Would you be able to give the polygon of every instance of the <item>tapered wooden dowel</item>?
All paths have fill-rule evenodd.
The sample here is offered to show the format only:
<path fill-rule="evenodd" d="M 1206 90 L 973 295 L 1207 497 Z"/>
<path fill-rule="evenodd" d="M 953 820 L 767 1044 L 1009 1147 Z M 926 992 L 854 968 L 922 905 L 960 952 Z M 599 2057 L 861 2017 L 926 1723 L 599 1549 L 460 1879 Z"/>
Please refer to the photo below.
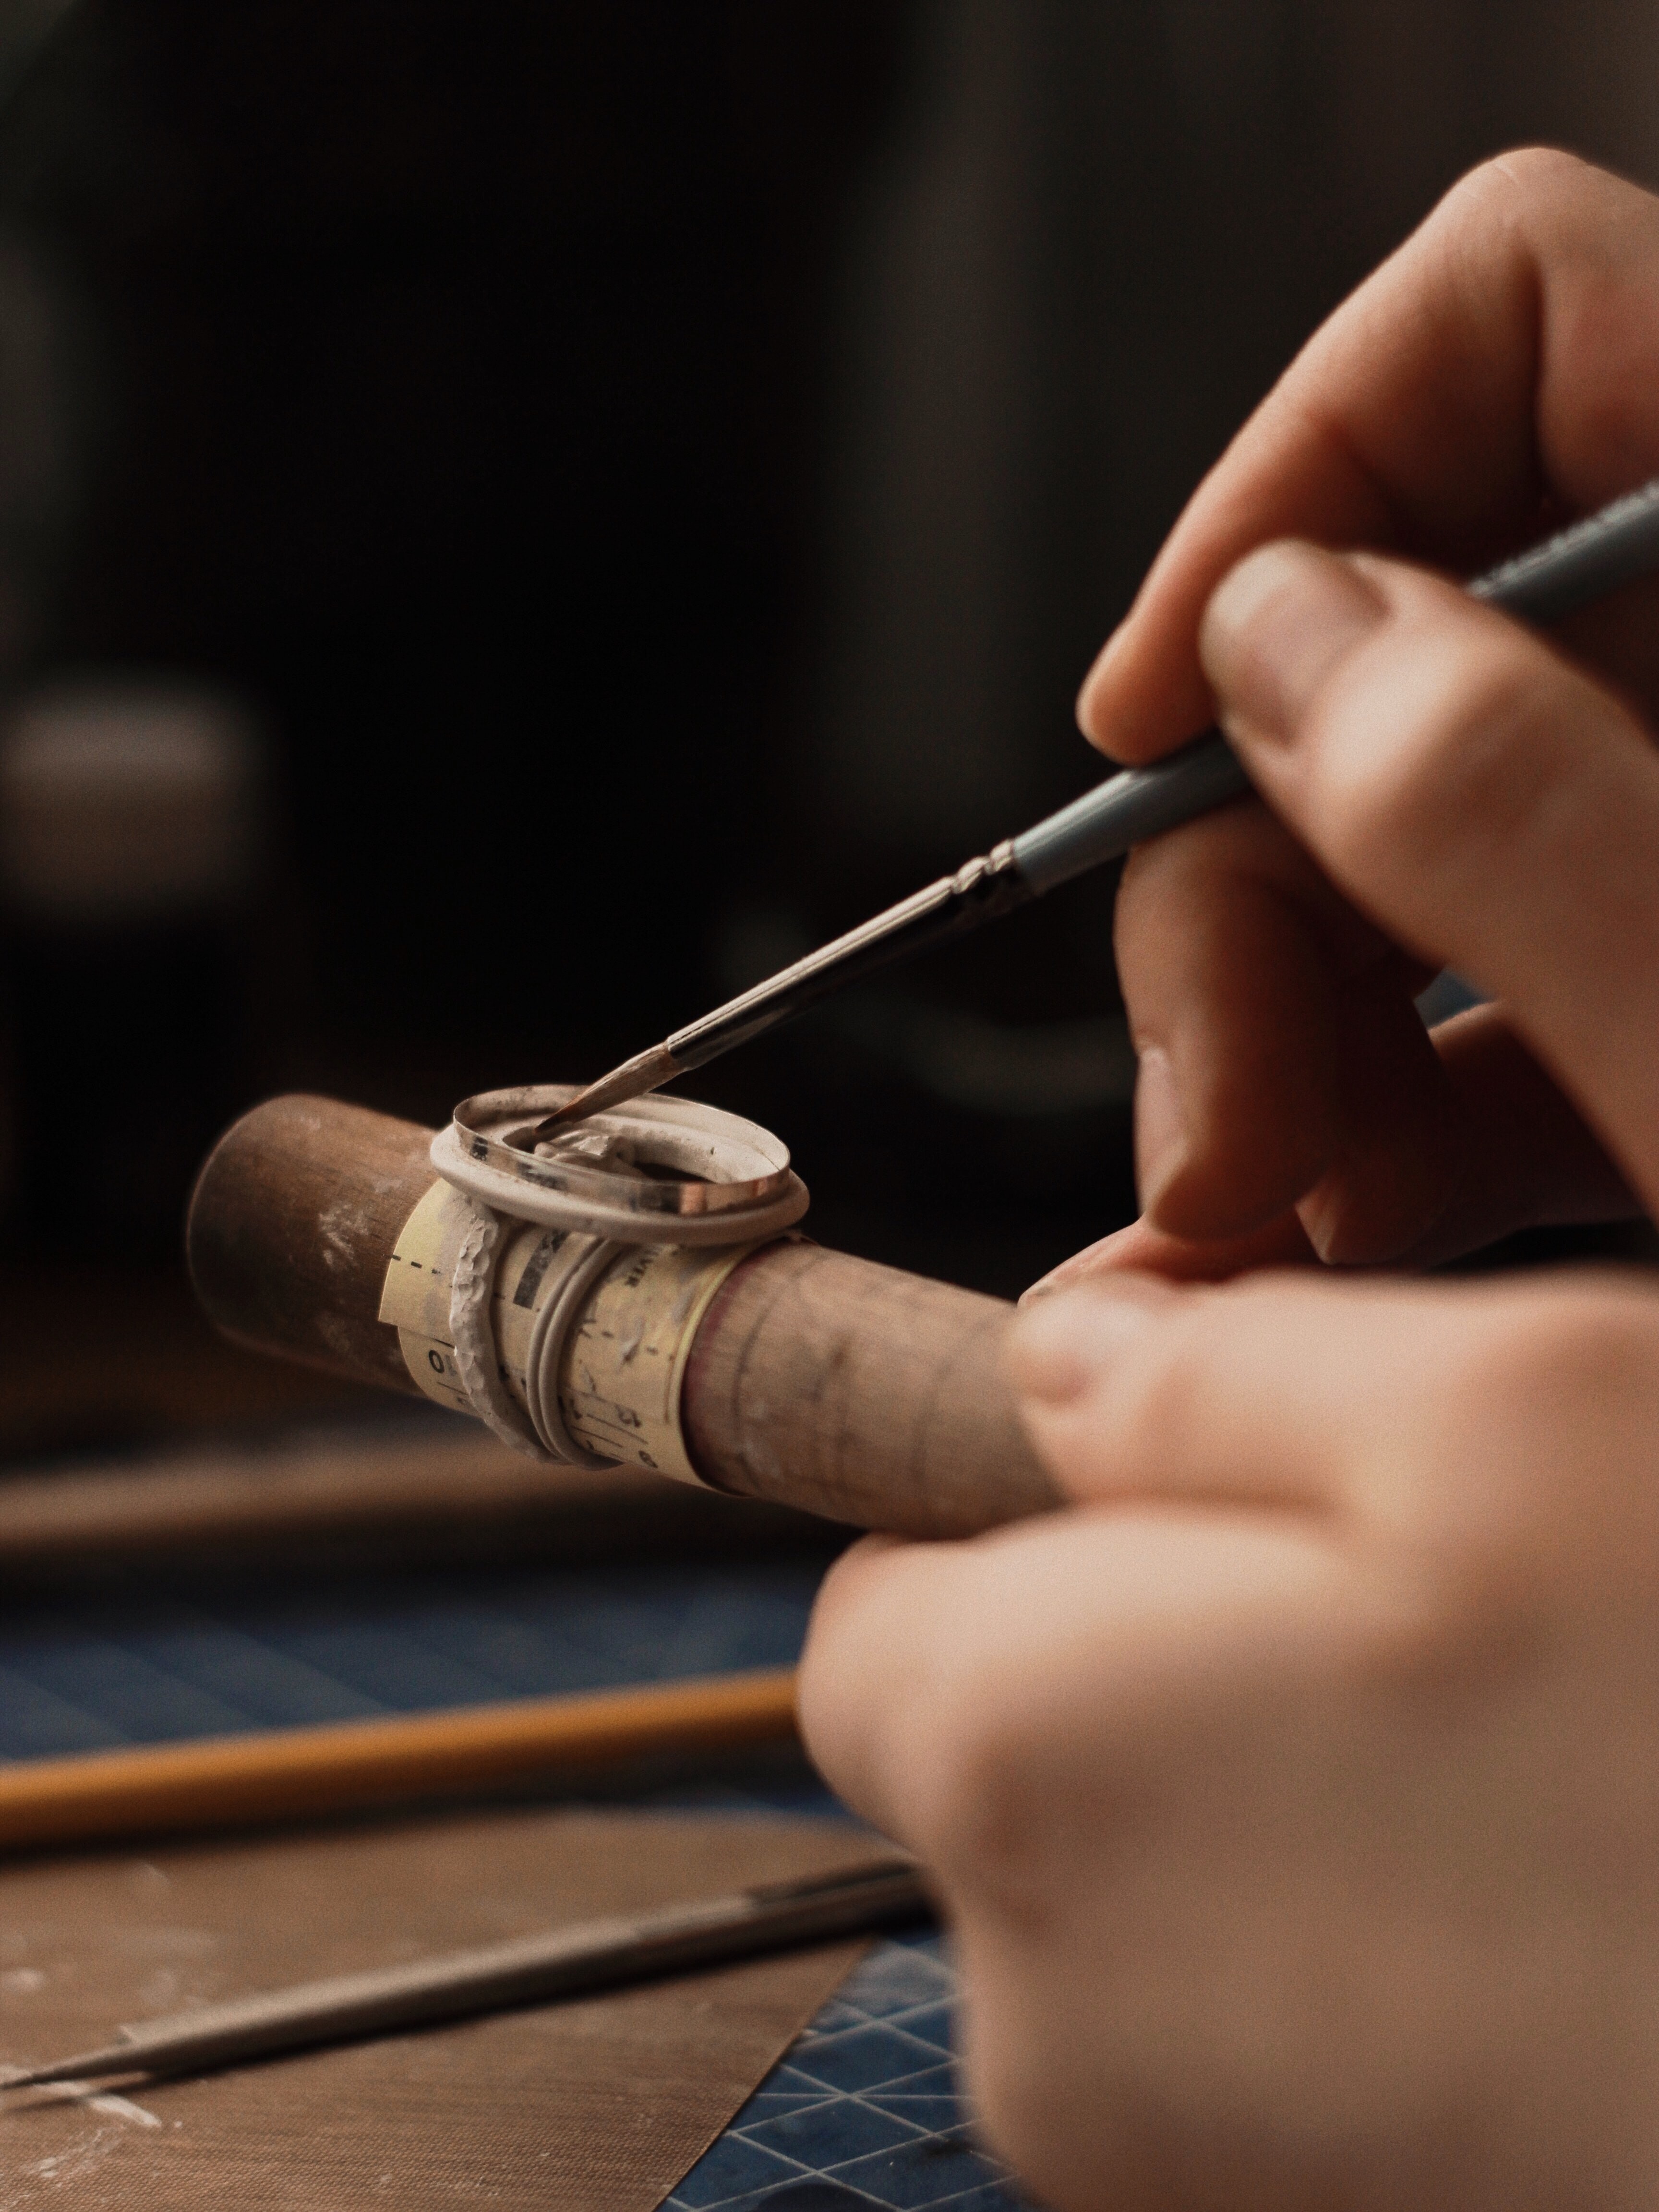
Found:
<path fill-rule="evenodd" d="M 734 1494 L 786 1504 L 851 1524 L 922 1536 L 963 1535 L 1053 1505 L 1054 1492 L 1020 1428 L 1002 1371 L 1001 1344 L 1013 1310 L 1006 1303 L 804 1243 L 779 1243 L 758 1251 L 732 1273 L 701 1324 L 686 1373 L 682 1410 L 690 1457 L 707 1482 Z M 191 1204 L 187 1237 L 191 1271 L 208 1314 L 238 1341 L 400 1389 L 411 1389 L 394 1329 L 376 1318 L 388 1260 L 409 1212 L 432 1182 L 428 1130 L 319 1097 L 288 1097 L 257 1108 L 225 1134 L 204 1168 Z"/>
<path fill-rule="evenodd" d="M 486 1706 L 0 1765 L 0 1850 L 34 1849 L 104 1836 L 243 1826 L 392 1802 L 421 1802 L 647 1757 L 733 1749 L 791 1739 L 795 1732 L 793 1670 L 776 1669 Z"/>

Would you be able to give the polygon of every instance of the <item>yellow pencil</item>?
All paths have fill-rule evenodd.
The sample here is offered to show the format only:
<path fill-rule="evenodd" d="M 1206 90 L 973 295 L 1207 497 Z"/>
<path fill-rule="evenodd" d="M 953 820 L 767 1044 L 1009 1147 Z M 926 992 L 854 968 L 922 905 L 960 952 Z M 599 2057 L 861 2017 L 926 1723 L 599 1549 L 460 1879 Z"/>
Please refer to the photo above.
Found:
<path fill-rule="evenodd" d="M 31 1849 L 116 1835 L 230 1827 L 395 1802 L 429 1800 L 548 1774 L 671 1753 L 732 1749 L 788 1739 L 795 1731 L 795 1672 L 775 1669 L 458 1710 L 0 1765 L 0 1849 Z"/>

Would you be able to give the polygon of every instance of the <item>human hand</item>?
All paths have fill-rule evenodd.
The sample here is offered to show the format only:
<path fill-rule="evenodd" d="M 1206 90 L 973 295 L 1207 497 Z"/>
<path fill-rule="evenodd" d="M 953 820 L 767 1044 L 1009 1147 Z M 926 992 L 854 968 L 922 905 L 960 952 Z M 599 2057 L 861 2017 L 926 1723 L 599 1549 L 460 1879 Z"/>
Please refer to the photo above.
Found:
<path fill-rule="evenodd" d="M 1205 1291 L 1139 1280 L 1037 1302 L 1016 1331 L 1014 1362 L 1033 1436 L 1075 1506 L 964 1544 L 859 1546 L 826 1583 L 803 1665 L 801 1718 L 815 1759 L 850 1803 L 917 1852 L 941 1884 L 960 1949 L 969 2081 L 990 2139 L 1054 2212 L 1516 2212 L 1650 2206 L 1659 2191 L 1659 1294 L 1606 1278 L 1418 1285 L 1273 1275 Z"/>
<path fill-rule="evenodd" d="M 1607 1218 L 1659 1199 L 1659 1079 L 1649 1043 L 1659 984 L 1659 764 L 1638 715 L 1659 705 L 1659 586 L 1634 586 L 1546 642 L 1395 557 L 1336 557 L 1294 544 L 1241 556 L 1275 538 L 1371 546 L 1465 573 L 1659 471 L 1659 200 L 1562 155 L 1528 152 L 1477 171 L 1316 336 L 1197 494 L 1083 690 L 1079 718 L 1096 743 L 1127 761 L 1157 757 L 1218 713 L 1268 807 L 1242 803 L 1145 848 L 1131 860 L 1118 903 L 1118 962 L 1141 1060 L 1136 1133 L 1145 1220 L 1097 1255 L 1106 1262 L 1215 1276 L 1268 1259 L 1416 1264 L 1474 1246 L 1526 1221 Z M 1425 1036 L 1411 999 L 1443 963 L 1470 974 L 1500 1002 Z"/>

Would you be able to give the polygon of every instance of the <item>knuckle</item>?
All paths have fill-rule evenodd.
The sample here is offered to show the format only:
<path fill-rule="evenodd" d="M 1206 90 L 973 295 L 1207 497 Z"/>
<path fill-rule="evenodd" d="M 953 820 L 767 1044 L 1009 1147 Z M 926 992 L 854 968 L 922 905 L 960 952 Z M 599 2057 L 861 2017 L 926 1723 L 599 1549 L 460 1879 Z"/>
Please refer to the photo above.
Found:
<path fill-rule="evenodd" d="M 1644 1574 L 1655 1534 L 1650 1480 L 1650 1440 L 1659 1419 L 1659 1300 L 1608 1282 L 1502 1299 L 1440 1371 L 1431 1413 L 1441 1480 L 1431 1522 L 1443 1558 L 1472 1594 L 1484 1588 L 1499 1602 L 1522 1593 L 1526 1601 L 1571 1576 L 1574 1556 L 1602 1553 L 1607 1539 L 1626 1547 L 1631 1571 Z"/>
<path fill-rule="evenodd" d="M 1541 1299 L 1531 1299 L 1480 1337 L 1465 1356 L 1456 1384 L 1462 1402 L 1506 1409 L 1506 1425 L 1538 1436 L 1541 1421 L 1558 1432 L 1573 1428 L 1572 1411 L 1588 1403 L 1606 1407 L 1650 1396 L 1659 1348 L 1659 1316 L 1649 1299 L 1636 1298 L 1610 1285 L 1582 1286 Z"/>
<path fill-rule="evenodd" d="M 1583 748 L 1565 737 L 1613 713 L 1612 703 L 1526 640 L 1510 639 L 1482 621 L 1483 635 L 1449 637 L 1438 653 L 1411 640 L 1404 655 L 1390 654 L 1384 681 L 1376 664 L 1361 669 L 1327 704 L 1316 752 L 1316 799 L 1336 867 L 1365 873 L 1407 858 L 1419 874 L 1454 855 L 1467 864 L 1473 847 L 1513 854 L 1533 848 L 1557 817 L 1552 797 L 1565 780 L 1582 778 Z"/>
<path fill-rule="evenodd" d="M 1389 1537 L 1376 1555 L 1385 1601 L 1353 1624 L 1368 1662 L 1388 1678 L 1433 1690 L 1468 1689 L 1532 1665 L 1561 1617 L 1579 1617 L 1587 1590 L 1598 1607 L 1635 1597 L 1646 1617 L 1659 1584 L 1659 1506 L 1650 1494 L 1651 1438 L 1659 1422 L 1659 1298 L 1610 1283 L 1485 1292 L 1485 1311 L 1448 1315 L 1440 1355 L 1421 1370 L 1397 1428 L 1379 1432 L 1371 1464 L 1383 1481 L 1372 1495 Z"/>
<path fill-rule="evenodd" d="M 963 1651 L 937 1682 L 929 1709 L 927 1741 L 917 1747 L 914 1770 L 915 1828 L 927 1857 L 947 1876 L 960 1869 L 980 1893 L 1008 1899 L 1029 1893 L 1036 1835 L 1030 1817 L 1035 1776 L 1030 1712 L 1018 1686 L 994 1667 L 976 1662 L 973 1653 Z"/>
<path fill-rule="evenodd" d="M 1202 1461 L 1202 1439 L 1194 1432 L 1201 1408 L 1207 1352 L 1215 1315 L 1224 1310 L 1227 1292 L 1194 1287 L 1181 1308 L 1162 1318 L 1156 1332 L 1136 1346 L 1133 1363 L 1125 1362 L 1114 1379 L 1112 1419 L 1115 1455 L 1130 1487 L 1155 1483 L 1174 1469 L 1191 1470 Z"/>
<path fill-rule="evenodd" d="M 1030 2000 L 1039 1992 L 1022 1977 L 1011 1990 L 1006 1973 L 981 1991 L 969 1976 L 966 1988 L 968 2029 L 964 2069 L 973 2103 L 987 2139 L 1030 2185 L 1056 2185 L 1060 2191 L 1079 2177 L 1066 2172 L 1065 2148 L 1077 2136 L 1077 2112 L 1085 2097 L 1097 2106 L 1090 2147 L 1091 2155 L 1109 2159 L 1115 2176 L 1113 2202 L 1127 2212 L 1138 2194 L 1127 2186 L 1110 2142 L 1121 2125 L 1115 2113 L 1099 2111 L 1097 2074 L 1104 2036 L 1091 2038 L 1096 2064 L 1085 2073 L 1079 2065 L 1073 2041 L 1054 2031 Z"/>
<path fill-rule="evenodd" d="M 1440 201 L 1439 218 L 1457 224 L 1471 221 L 1482 228 L 1495 212 L 1504 216 L 1521 211 L 1554 202 L 1565 190 L 1572 191 L 1596 172 L 1579 157 L 1558 148 L 1536 143 L 1509 149 L 1480 161 L 1455 183 Z"/>

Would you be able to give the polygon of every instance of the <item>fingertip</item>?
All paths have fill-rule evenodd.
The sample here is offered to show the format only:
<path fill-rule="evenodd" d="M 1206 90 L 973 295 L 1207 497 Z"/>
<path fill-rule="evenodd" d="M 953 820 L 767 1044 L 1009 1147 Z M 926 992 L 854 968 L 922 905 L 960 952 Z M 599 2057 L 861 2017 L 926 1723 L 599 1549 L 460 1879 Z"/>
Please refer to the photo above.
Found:
<path fill-rule="evenodd" d="M 1114 720 L 1111 708 L 1115 669 L 1123 631 L 1121 625 L 1108 637 L 1085 674 L 1078 693 L 1075 708 L 1078 728 L 1091 745 L 1110 757 L 1109 737 Z"/>
<path fill-rule="evenodd" d="M 889 1554 L 901 1547 L 901 1540 L 874 1534 L 854 1544 L 832 1565 L 822 1581 L 814 1602 L 798 1672 L 797 1716 L 802 1735 L 821 1766 L 834 1759 L 834 1748 L 842 1733 L 848 1711 L 859 1708 L 867 1690 L 866 1640 L 858 1633 L 859 1615 L 878 1586 Z"/>
<path fill-rule="evenodd" d="M 816 1602 L 798 1674 L 797 1718 L 802 1741 L 816 1767 L 846 1804 L 887 1835 L 916 1848 L 910 1829 L 920 1746 L 926 1751 L 933 1660 L 964 1616 L 957 1579 L 961 1546 L 878 1535 L 861 1540 L 831 1568 Z"/>
<path fill-rule="evenodd" d="M 1030 1287 L 1019 1300 L 1020 1308 L 1057 1292 L 1094 1284 L 1116 1285 L 1127 1274 L 1178 1285 L 1211 1285 L 1263 1269 L 1310 1268 L 1321 1264 L 1296 1212 L 1291 1209 L 1243 1237 L 1194 1240 L 1170 1236 L 1144 1216 L 1067 1260 Z"/>
<path fill-rule="evenodd" d="M 1150 761 L 1189 739 L 1212 722 L 1215 714 L 1208 688 L 1193 655 L 1189 635 L 1177 645 L 1149 633 L 1146 617 L 1133 610 L 1103 645 L 1079 690 L 1075 711 L 1079 728 L 1091 744 L 1111 761 L 1132 764 Z"/>
<path fill-rule="evenodd" d="M 1142 1225 L 1139 1221 L 1112 1232 L 1061 1262 L 1030 1285 L 1017 1301 L 1022 1310 L 1029 1304 L 1137 1265 L 1134 1255 Z"/>
<path fill-rule="evenodd" d="M 1095 1390 L 1123 1351 L 1154 1323 L 1158 1306 L 1172 1293 L 1167 1286 L 1148 1279 L 1123 1279 L 1109 1291 L 1102 1287 L 1056 1292 L 1019 1309 L 1006 1348 L 1007 1368 L 1016 1391 L 1030 1404 L 1051 1409 L 1070 1404 Z"/>
<path fill-rule="evenodd" d="M 1340 1124 L 1333 1050 L 1334 958 L 1324 939 L 1339 911 L 1336 896 L 1265 809 L 1243 808 L 1209 817 L 1143 850 L 1125 871 L 1115 928 L 1121 986 L 1140 1055 L 1134 1103 L 1137 1179 L 1146 1219 L 1170 1248 L 1247 1239 L 1291 1207 L 1326 1169 Z"/>
<path fill-rule="evenodd" d="M 813 1607 L 810 1633 L 813 1633 L 842 1606 L 856 1602 L 859 1595 L 881 1571 L 892 1553 L 907 1548 L 907 1539 L 878 1532 L 863 1536 L 847 1549 L 831 1565 L 821 1582 Z"/>

